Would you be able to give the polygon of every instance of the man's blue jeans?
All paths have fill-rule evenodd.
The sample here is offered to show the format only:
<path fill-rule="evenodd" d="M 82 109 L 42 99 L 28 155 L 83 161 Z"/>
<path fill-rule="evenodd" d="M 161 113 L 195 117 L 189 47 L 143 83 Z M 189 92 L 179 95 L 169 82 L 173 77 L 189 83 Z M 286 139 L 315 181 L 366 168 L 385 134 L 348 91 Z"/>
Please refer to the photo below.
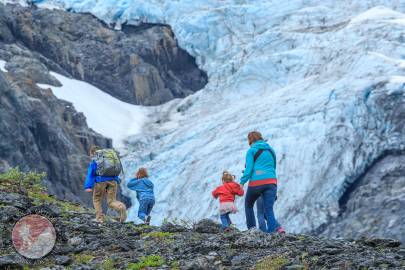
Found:
<path fill-rule="evenodd" d="M 248 229 L 256 227 L 256 221 L 254 212 L 253 208 L 255 203 L 257 199 L 261 196 L 263 197 L 264 213 L 265 220 L 267 221 L 267 229 L 266 231 L 270 233 L 275 231 L 280 226 L 275 218 L 273 208 L 276 197 L 277 191 L 277 186 L 273 184 L 267 184 L 269 185 L 264 185 L 252 187 L 248 187 L 246 194 L 245 201 L 245 207 L 246 221 Z"/>
<path fill-rule="evenodd" d="M 267 232 L 267 227 L 265 215 L 264 210 L 264 201 L 262 196 L 261 196 L 257 199 L 256 203 L 257 215 L 257 219 L 260 231 Z"/>
<path fill-rule="evenodd" d="M 220 217 L 222 225 L 222 229 L 224 229 L 229 228 L 232 223 L 229 216 L 230 214 L 231 213 L 227 213 L 225 214 L 221 214 Z"/>
<path fill-rule="evenodd" d="M 156 202 L 152 199 L 144 199 L 139 202 L 140 203 L 138 211 L 138 216 L 141 220 L 145 221 L 146 216 L 150 215 L 150 214 L 155 203 Z"/>

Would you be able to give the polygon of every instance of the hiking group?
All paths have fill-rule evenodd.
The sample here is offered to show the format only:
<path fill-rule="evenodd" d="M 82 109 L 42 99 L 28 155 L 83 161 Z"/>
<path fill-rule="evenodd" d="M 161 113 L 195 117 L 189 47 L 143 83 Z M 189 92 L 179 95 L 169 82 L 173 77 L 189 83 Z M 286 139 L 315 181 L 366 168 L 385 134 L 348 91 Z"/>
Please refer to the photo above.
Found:
<path fill-rule="evenodd" d="M 246 154 L 245 170 L 238 184 L 235 180 L 236 176 L 225 170 L 222 175 L 222 184 L 211 193 L 215 199 L 219 198 L 220 205 L 219 211 L 222 228 L 226 231 L 230 230 L 232 222 L 229 215 L 238 211 L 235 203 L 235 196 L 241 196 L 245 194 L 243 187 L 249 181 L 245 197 L 245 210 L 247 229 L 256 228 L 256 219 L 253 207 L 256 203 L 258 225 L 260 230 L 271 233 L 275 232 L 284 233 L 284 230 L 276 220 L 273 209 L 277 196 L 276 156 L 274 150 L 263 138 L 260 132 L 255 131 L 248 133 L 248 142 L 250 147 Z M 93 202 L 96 213 L 96 222 L 104 223 L 102 204 L 105 193 L 107 198 L 107 205 L 120 213 L 120 222 L 126 222 L 126 208 L 124 204 L 116 199 L 122 166 L 117 153 L 112 149 L 101 149 L 93 145 L 89 152 L 91 159 L 84 187 L 87 192 L 93 192 Z M 148 175 L 147 168 L 140 168 L 133 179 L 129 180 L 127 187 L 132 190 L 136 191 L 136 197 L 139 202 L 138 216 L 144 223 L 149 224 L 151 219 L 150 214 L 155 203 L 154 186 Z"/>

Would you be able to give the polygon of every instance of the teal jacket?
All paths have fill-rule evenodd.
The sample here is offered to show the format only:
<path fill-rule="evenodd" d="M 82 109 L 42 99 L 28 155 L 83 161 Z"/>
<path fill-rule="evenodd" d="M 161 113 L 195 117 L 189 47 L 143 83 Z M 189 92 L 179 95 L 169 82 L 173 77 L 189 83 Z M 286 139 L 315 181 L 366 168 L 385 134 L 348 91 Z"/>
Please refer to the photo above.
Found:
<path fill-rule="evenodd" d="M 259 140 L 252 144 L 246 155 L 246 167 L 240 181 L 240 184 L 243 185 L 249 180 L 249 186 L 255 186 L 267 184 L 277 184 L 276 168 L 275 170 L 276 162 L 272 155 L 269 151 L 263 151 L 254 163 L 254 157 L 256 153 L 260 148 L 264 150 L 269 149 L 275 153 L 268 143 L 262 140 Z"/>

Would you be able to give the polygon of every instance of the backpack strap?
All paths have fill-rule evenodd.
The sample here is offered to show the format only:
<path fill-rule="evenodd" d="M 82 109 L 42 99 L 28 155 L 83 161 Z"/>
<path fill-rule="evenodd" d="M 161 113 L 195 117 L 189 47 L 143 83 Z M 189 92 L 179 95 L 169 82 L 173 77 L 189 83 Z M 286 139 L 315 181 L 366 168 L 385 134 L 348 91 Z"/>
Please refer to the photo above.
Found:
<path fill-rule="evenodd" d="M 254 158 L 254 162 L 256 162 L 256 161 L 261 154 L 262 154 L 263 150 L 264 149 L 260 149 L 255 153 Z"/>
<path fill-rule="evenodd" d="M 276 157 L 274 151 L 270 149 L 260 149 L 255 153 L 254 158 L 254 162 L 256 162 L 256 161 L 263 152 L 264 151 L 269 151 L 273 158 L 274 162 L 274 167 L 276 170 Z"/>

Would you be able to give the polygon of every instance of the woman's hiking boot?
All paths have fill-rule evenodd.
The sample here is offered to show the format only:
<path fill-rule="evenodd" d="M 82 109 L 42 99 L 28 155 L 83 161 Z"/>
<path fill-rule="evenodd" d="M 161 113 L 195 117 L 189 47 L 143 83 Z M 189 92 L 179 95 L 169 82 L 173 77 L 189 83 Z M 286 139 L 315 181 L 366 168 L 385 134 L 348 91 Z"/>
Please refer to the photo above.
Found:
<path fill-rule="evenodd" d="M 286 232 L 283 227 L 279 226 L 281 227 L 279 227 L 276 229 L 277 233 L 281 234 L 285 234 Z"/>

